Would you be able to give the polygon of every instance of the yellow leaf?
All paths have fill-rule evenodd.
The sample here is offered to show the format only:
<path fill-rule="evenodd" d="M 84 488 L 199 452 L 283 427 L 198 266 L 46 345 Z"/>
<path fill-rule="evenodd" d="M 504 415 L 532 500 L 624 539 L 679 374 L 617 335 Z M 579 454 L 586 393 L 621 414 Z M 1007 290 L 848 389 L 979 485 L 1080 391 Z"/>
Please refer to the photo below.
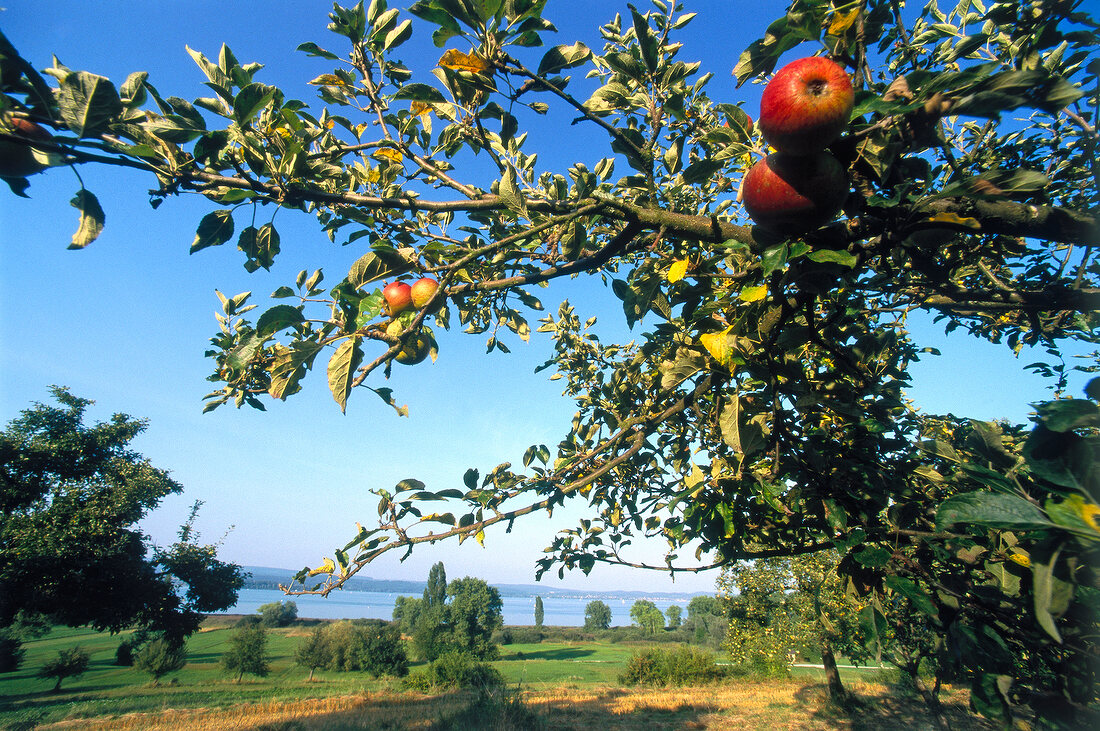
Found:
<path fill-rule="evenodd" d="M 417 101 L 412 101 L 410 105 L 410 110 L 414 115 L 419 116 L 426 115 L 432 110 L 432 106 L 428 103 Z"/>
<path fill-rule="evenodd" d="M 323 74 L 308 83 L 316 85 L 339 86 L 347 86 L 346 82 L 340 77 L 334 74 Z"/>
<path fill-rule="evenodd" d="M 1031 566 L 1030 556 L 1026 552 L 1020 551 L 1016 551 L 1007 556 L 1010 560 L 1019 565 L 1026 568 Z"/>
<path fill-rule="evenodd" d="M 336 569 L 334 560 L 330 558 L 326 558 L 322 564 L 322 565 L 312 570 L 308 574 L 308 576 L 313 576 L 321 574 L 332 574 Z"/>
<path fill-rule="evenodd" d="M 850 28 L 860 13 L 860 8 L 857 7 L 846 13 L 835 13 L 828 30 L 828 34 L 837 36 L 841 35 Z"/>
<path fill-rule="evenodd" d="M 484 541 L 485 535 L 483 530 L 479 530 L 475 535 L 476 539 L 481 546 L 484 547 Z"/>
<path fill-rule="evenodd" d="M 731 355 L 731 349 L 728 343 L 727 335 L 733 327 L 729 327 L 724 330 L 719 332 L 703 334 L 700 338 L 700 342 L 708 352 L 720 365 L 724 366 L 728 365 Z"/>
<path fill-rule="evenodd" d="M 674 283 L 680 281 L 685 277 L 689 267 L 689 262 L 686 260 L 676 260 L 671 266 L 667 275 L 667 282 Z"/>
<path fill-rule="evenodd" d="M 372 157 L 383 160 L 399 164 L 402 160 L 402 156 L 400 152 L 391 148 L 382 148 L 372 152 Z"/>
<path fill-rule="evenodd" d="M 760 285 L 758 286 L 748 286 L 743 288 L 739 296 L 742 301 L 749 302 L 753 302 L 762 300 L 767 297 L 768 292 L 766 285 Z"/>
<path fill-rule="evenodd" d="M 977 219 L 970 217 L 963 217 L 951 212 L 943 212 L 931 216 L 928 220 L 932 222 L 945 223 L 962 226 L 976 230 L 980 230 L 981 226 Z"/>
<path fill-rule="evenodd" d="M 445 68 L 457 71 L 466 71 L 474 73 L 480 73 L 490 68 L 490 64 L 475 53 L 466 54 L 456 49 L 450 49 L 443 54 L 439 61 L 439 65 Z"/>

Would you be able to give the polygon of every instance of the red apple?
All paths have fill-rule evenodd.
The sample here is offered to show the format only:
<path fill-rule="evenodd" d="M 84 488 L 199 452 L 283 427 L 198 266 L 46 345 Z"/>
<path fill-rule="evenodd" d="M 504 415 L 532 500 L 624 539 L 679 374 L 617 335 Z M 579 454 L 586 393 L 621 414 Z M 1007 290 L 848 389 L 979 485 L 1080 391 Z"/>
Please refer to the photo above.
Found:
<path fill-rule="evenodd" d="M 854 104 L 854 92 L 849 76 L 839 64 L 822 57 L 807 57 L 791 62 L 779 70 L 766 86 L 762 94 L 759 126 L 766 141 L 779 152 L 801 155 L 806 155 L 823 149 L 836 139 L 848 125 Z"/>
<path fill-rule="evenodd" d="M 395 281 L 386 285 L 383 289 L 382 293 L 385 300 L 391 317 L 407 309 L 412 305 L 411 290 L 410 285 L 404 282 Z"/>
<path fill-rule="evenodd" d="M 27 144 L 11 139 L 0 139 L 0 177 L 25 177 L 39 172 L 48 167 L 35 157 L 34 150 Z M 14 117 L 10 119 L 10 129 L 0 128 L 4 132 L 38 140 L 47 141 L 52 139 L 50 133 L 38 124 L 22 118 Z"/>
<path fill-rule="evenodd" d="M 424 277 L 411 284 L 411 298 L 413 306 L 418 309 L 425 307 L 435 294 L 439 287 L 438 281 L 430 277 Z"/>
<path fill-rule="evenodd" d="M 803 232 L 817 228 L 833 220 L 847 198 L 848 188 L 847 175 L 839 162 L 826 151 L 807 156 L 799 156 L 775 153 L 758 162 L 746 173 L 742 182 L 742 201 L 750 216 L 758 225 L 786 233 Z"/>

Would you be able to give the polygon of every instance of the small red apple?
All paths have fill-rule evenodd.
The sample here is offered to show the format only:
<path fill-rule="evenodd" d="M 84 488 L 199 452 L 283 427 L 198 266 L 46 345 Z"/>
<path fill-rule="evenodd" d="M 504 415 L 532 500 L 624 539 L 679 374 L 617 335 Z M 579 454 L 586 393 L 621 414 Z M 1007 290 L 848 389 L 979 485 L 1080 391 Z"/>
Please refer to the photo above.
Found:
<path fill-rule="evenodd" d="M 836 139 L 848 125 L 854 104 L 854 91 L 849 77 L 842 66 L 824 57 L 808 57 L 793 61 L 779 70 L 766 86 L 762 94 L 759 126 L 766 141 L 779 152 L 806 155 L 823 149 Z"/>
<path fill-rule="evenodd" d="M 826 151 L 807 156 L 799 156 L 775 153 L 756 163 L 745 175 L 742 182 L 742 196 L 744 205 L 751 218 L 760 226 L 786 233 L 803 232 L 817 228 L 833 220 L 841 208 L 848 195 L 848 178 L 841 164 Z"/>
<path fill-rule="evenodd" d="M 0 177 L 25 177 L 43 171 L 47 166 L 37 159 L 31 146 L 12 139 L 0 139 Z M 39 125 L 23 118 L 13 117 L 10 121 L 10 129 L 3 129 L 4 132 L 42 141 L 48 141 L 53 138 L 48 131 Z"/>
<path fill-rule="evenodd" d="M 424 277 L 411 284 L 411 298 L 413 306 L 418 309 L 425 307 L 435 294 L 439 287 L 438 281 L 430 277 Z"/>
<path fill-rule="evenodd" d="M 387 305 L 390 315 L 393 316 L 407 309 L 412 305 L 411 290 L 410 285 L 404 282 L 395 281 L 386 285 L 383 289 L 382 293 Z"/>

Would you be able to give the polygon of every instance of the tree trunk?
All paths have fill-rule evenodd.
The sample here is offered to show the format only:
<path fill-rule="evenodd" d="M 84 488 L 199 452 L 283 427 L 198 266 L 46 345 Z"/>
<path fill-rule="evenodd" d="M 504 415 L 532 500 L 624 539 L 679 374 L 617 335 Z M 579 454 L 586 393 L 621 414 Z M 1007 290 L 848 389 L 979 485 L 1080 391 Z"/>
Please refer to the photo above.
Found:
<path fill-rule="evenodd" d="M 919 674 L 920 656 L 916 661 L 907 663 L 906 671 L 910 674 L 914 687 L 921 696 L 936 722 L 938 728 L 942 731 L 951 731 L 951 727 L 938 698 L 939 682 L 938 676 L 935 690 L 929 688 Z"/>
<path fill-rule="evenodd" d="M 52 691 L 53 692 L 55 693 L 60 691 L 61 687 L 62 680 L 63 678 L 62 677 L 58 677 L 55 685 Z"/>
<path fill-rule="evenodd" d="M 826 682 L 829 698 L 832 702 L 837 703 L 843 702 L 846 698 L 846 692 L 842 684 L 831 643 L 827 638 L 823 638 L 821 642 L 821 648 L 822 660 L 826 677 Z"/>
<path fill-rule="evenodd" d="M 313 682 L 313 681 L 315 669 L 316 668 L 310 667 L 310 674 L 307 682 Z"/>

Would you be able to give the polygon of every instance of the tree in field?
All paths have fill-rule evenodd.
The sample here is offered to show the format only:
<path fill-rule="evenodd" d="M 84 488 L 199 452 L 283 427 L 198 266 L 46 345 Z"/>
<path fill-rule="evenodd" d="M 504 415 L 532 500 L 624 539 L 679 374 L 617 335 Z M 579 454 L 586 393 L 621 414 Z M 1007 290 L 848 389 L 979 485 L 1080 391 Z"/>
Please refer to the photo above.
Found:
<path fill-rule="evenodd" d="M 152 677 L 154 686 L 159 685 L 160 679 L 166 675 L 184 668 L 187 661 L 186 645 L 175 643 L 167 638 L 161 637 L 148 642 L 134 657 L 134 665 L 137 669 L 147 673 Z"/>
<path fill-rule="evenodd" d="M 270 659 L 267 649 L 267 630 L 262 623 L 258 622 L 239 628 L 230 639 L 229 646 L 223 654 L 221 660 L 222 669 L 228 674 L 234 675 L 236 682 L 240 683 L 245 673 L 265 678 L 270 671 Z"/>
<path fill-rule="evenodd" d="M 444 602 L 439 602 L 438 581 L 446 581 L 442 562 L 433 566 L 423 598 L 397 597 L 393 617 L 404 633 L 411 635 L 413 648 L 422 659 L 431 661 L 449 652 L 467 653 L 477 659 L 494 660 L 500 650 L 491 640 L 492 633 L 503 625 L 502 609 L 503 604 L 498 590 L 480 579 L 468 577 L 452 581 L 445 585 Z M 436 584 L 431 581 L 433 573 L 437 578 Z"/>
<path fill-rule="evenodd" d="M 750 563 L 737 563 L 725 568 L 719 582 L 729 608 L 729 625 L 726 647 L 735 662 L 759 667 L 771 673 L 786 673 L 789 657 L 810 650 L 820 653 L 825 670 L 828 692 L 834 701 L 841 701 L 846 694 L 838 671 L 835 654 L 840 651 L 855 661 L 866 659 L 868 642 L 861 626 L 861 613 L 866 606 L 847 594 L 845 583 L 837 571 L 839 557 L 836 551 L 831 550 L 796 557 L 759 559 Z"/>
<path fill-rule="evenodd" d="M 415 478 L 377 489 L 379 523 L 361 529 L 292 591 L 329 593 L 383 553 L 451 539 L 486 541 L 486 531 L 581 496 L 588 513 L 557 535 L 536 571 L 590 570 L 598 562 L 643 567 L 632 548 L 646 538 L 667 543 L 668 557 L 650 568 L 689 572 L 757 559 L 839 551 L 839 572 L 869 605 L 870 627 L 886 626 L 886 594 L 908 595 L 952 650 L 981 713 L 1005 718 L 1037 698 L 1059 723 L 1079 724 L 1099 692 L 1092 654 L 1100 501 L 1097 461 L 1100 385 L 1070 386 L 1097 361 L 1066 356 L 1094 348 L 1100 331 L 1097 25 L 1080 0 L 976 3 L 796 0 L 743 51 L 732 70 L 739 85 L 766 81 L 794 57 L 827 56 L 845 70 L 854 92 L 829 134 L 800 140 L 714 84 L 728 68 L 705 68 L 689 56 L 691 23 L 728 23 L 726 6 L 694 12 L 677 0 L 623 8 L 599 27 L 602 48 L 554 35 L 553 5 L 536 0 L 417 0 L 405 11 L 376 0 L 330 13 L 331 42 L 298 47 L 319 64 L 309 105 L 222 46 L 216 58 L 192 51 L 212 97 L 166 96 L 140 71 L 119 83 L 55 63 L 44 75 L 1 38 L 3 141 L 36 149 L 55 164 L 108 164 L 149 174 L 156 204 L 185 193 L 208 199 L 190 250 L 235 243 L 251 272 L 287 255 L 275 224 L 277 210 L 310 214 L 334 241 L 359 247 L 361 258 L 334 278 L 311 261 L 261 309 L 248 293 L 221 297 L 207 406 L 264 406 L 324 382 L 342 411 L 353 394 L 373 393 L 399 412 L 393 366 L 449 357 L 450 328 L 487 336 L 487 349 L 504 353 L 536 331 L 553 341 L 547 365 L 578 409 L 557 445 L 531 444 L 519 466 L 471 467 L 453 484 L 430 490 Z M 916 323 L 924 313 L 957 338 L 979 338 L 1024 354 L 1054 388 L 1028 429 L 925 414 L 908 401 L 912 365 L 930 352 Z M 834 216 L 768 216 L 746 174 L 768 151 L 763 134 L 786 150 L 765 169 L 831 171 L 832 182 L 808 187 L 840 208 Z M 608 342 L 586 301 L 546 308 L 537 293 L 569 277 L 607 284 L 635 338 L 629 343 Z M 87 246 L 104 226 L 103 206 L 83 187 L 72 200 L 81 218 L 72 246 Z M 430 295 L 391 311 L 381 291 L 394 281 L 428 279 Z M 24 157 L 5 179 L 18 195 L 42 163 Z M 428 37 L 441 50 L 432 73 L 418 74 L 400 60 L 429 54 Z M 548 153 L 566 135 L 576 141 L 565 164 Z"/>
<path fill-rule="evenodd" d="M 665 626 L 665 622 L 664 615 L 654 603 L 648 600 L 636 600 L 633 604 L 630 611 L 630 617 L 635 624 L 644 629 L 651 634 L 655 633 Z"/>
<path fill-rule="evenodd" d="M 65 678 L 76 677 L 84 673 L 89 663 L 89 654 L 80 647 L 76 646 L 59 651 L 56 657 L 48 661 L 38 672 L 38 677 L 45 679 L 56 679 L 52 692 L 60 692 L 61 684 Z"/>
<path fill-rule="evenodd" d="M 725 640 L 727 626 L 726 617 L 726 609 L 722 601 L 718 597 L 705 595 L 693 596 L 689 602 L 687 610 L 688 614 L 685 625 L 692 631 L 692 641 L 697 644 L 719 644 Z"/>
<path fill-rule="evenodd" d="M 424 605 L 429 608 L 442 606 L 446 603 L 447 591 L 448 587 L 445 569 L 443 562 L 437 562 L 430 568 L 426 585 L 423 596 Z"/>
<path fill-rule="evenodd" d="M 294 601 L 278 601 L 261 605 L 258 609 L 261 618 L 261 622 L 268 627 L 285 627 L 297 620 L 297 607 Z"/>
<path fill-rule="evenodd" d="M 363 620 L 349 621 L 345 620 L 322 626 L 313 635 L 319 635 L 327 651 L 327 659 L 322 665 L 332 670 L 368 672 L 374 677 L 385 675 L 401 677 L 408 673 L 408 661 L 398 625 L 380 620 Z M 313 662 L 323 655 L 316 647 L 308 661 Z M 310 640 L 301 647 L 312 645 L 313 634 Z M 304 664 L 300 658 L 299 664 Z"/>
<path fill-rule="evenodd" d="M 540 629 L 543 625 L 544 617 L 544 606 L 541 596 L 536 596 L 534 606 L 534 622 L 536 627 Z"/>
<path fill-rule="evenodd" d="M 239 566 L 217 560 L 216 546 L 197 544 L 193 525 L 200 503 L 196 504 L 173 546 L 153 548 L 136 524 L 169 495 L 181 493 L 182 487 L 128 446 L 146 427 L 146 422 L 121 414 L 91 426 L 83 424 L 85 411 L 93 402 L 73 395 L 65 388 L 54 387 L 50 390 L 58 405 L 34 404 L 0 431 L 0 627 L 11 625 L 21 613 L 48 614 L 55 623 L 118 631 L 135 624 L 180 641 L 197 629 L 204 613 L 231 607 L 244 580 Z"/>
<path fill-rule="evenodd" d="M 295 651 L 295 661 L 297 665 L 307 668 L 309 672 L 308 683 L 313 681 L 315 670 L 329 665 L 333 657 L 332 645 L 327 641 L 326 633 L 328 626 L 323 624 L 315 627 L 308 637 L 299 644 Z"/>
<path fill-rule="evenodd" d="M 599 600 L 592 600 L 586 604 L 585 611 L 585 630 L 608 629 L 613 618 L 610 607 L 605 603 Z"/>
<path fill-rule="evenodd" d="M 670 605 L 666 610 L 665 615 L 667 618 L 667 626 L 672 629 L 676 629 L 680 627 L 682 623 L 682 608 L 677 605 Z"/>

